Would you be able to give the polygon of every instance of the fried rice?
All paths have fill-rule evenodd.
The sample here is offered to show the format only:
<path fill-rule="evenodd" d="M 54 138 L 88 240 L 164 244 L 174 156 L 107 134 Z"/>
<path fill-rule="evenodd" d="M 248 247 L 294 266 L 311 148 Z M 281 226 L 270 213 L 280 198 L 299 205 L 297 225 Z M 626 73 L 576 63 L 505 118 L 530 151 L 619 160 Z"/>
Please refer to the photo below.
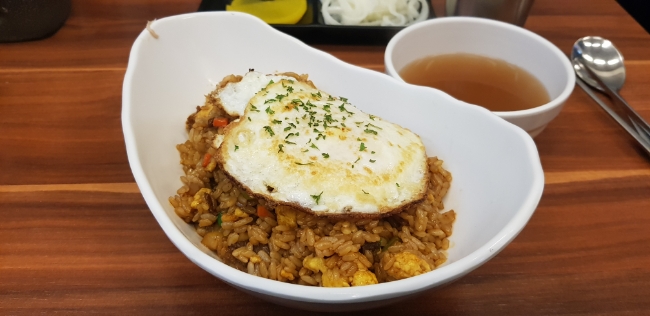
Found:
<path fill-rule="evenodd" d="M 221 170 L 215 160 L 214 139 L 225 132 L 223 126 L 215 127 L 214 120 L 234 120 L 221 107 L 215 92 L 206 96 L 206 103 L 187 119 L 188 140 L 176 146 L 180 154 L 180 161 L 185 175 L 181 177 L 182 185 L 169 200 L 177 215 L 195 227 L 205 246 L 215 252 L 222 261 L 232 267 L 250 274 L 274 280 L 304 285 L 332 287 L 361 286 L 402 279 L 428 272 L 444 263 L 456 214 L 453 210 L 444 212 L 443 200 L 449 189 L 452 177 L 437 157 L 428 158 L 430 181 L 425 199 L 397 214 L 378 219 L 356 218 L 331 218 L 312 215 L 287 206 L 273 207 L 263 199 L 254 198 Z M 237 80 L 237 76 L 227 76 L 217 88 Z"/>

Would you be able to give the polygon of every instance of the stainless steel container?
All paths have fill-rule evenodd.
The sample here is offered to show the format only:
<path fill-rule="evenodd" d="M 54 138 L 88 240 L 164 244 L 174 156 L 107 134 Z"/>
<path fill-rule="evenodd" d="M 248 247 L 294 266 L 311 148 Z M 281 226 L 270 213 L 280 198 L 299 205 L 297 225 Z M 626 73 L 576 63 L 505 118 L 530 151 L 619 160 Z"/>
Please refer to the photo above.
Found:
<path fill-rule="evenodd" d="M 519 26 L 523 26 L 530 10 L 535 0 L 446 0 L 446 16 L 470 16 L 488 18 L 514 24 Z"/>

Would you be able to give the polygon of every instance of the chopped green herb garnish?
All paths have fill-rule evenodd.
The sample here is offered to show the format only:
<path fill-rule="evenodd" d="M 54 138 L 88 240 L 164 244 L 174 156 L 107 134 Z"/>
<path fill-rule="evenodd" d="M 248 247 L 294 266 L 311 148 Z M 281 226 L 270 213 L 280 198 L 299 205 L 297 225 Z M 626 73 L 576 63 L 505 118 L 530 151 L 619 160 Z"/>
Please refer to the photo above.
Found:
<path fill-rule="evenodd" d="M 322 153 L 322 156 L 325 158 L 329 158 L 329 154 L 327 153 Z"/>
<path fill-rule="evenodd" d="M 274 112 L 270 107 L 266 107 L 268 108 L 264 111 L 267 113 L 273 115 L 271 114 L 275 114 L 275 110 Z"/>
<path fill-rule="evenodd" d="M 276 97 L 277 100 L 280 101 L 285 97 L 289 95 L 288 94 L 284 95 L 282 94 L 278 94 Z"/>
<path fill-rule="evenodd" d="M 267 86 L 273 84 L 274 82 L 275 81 L 271 80 L 270 81 L 267 85 Z"/>
<path fill-rule="evenodd" d="M 318 204 L 319 202 L 323 192 L 322 192 L 318 195 L 311 195 L 311 196 L 315 201 L 318 206 Z"/>
<path fill-rule="evenodd" d="M 295 81 L 288 79 L 290 80 L 286 80 L 290 83 L 293 84 L 294 82 Z"/>
<path fill-rule="evenodd" d="M 313 130 L 315 133 L 319 133 L 319 134 L 323 132 L 317 130 L 317 129 L 314 128 Z"/>
<path fill-rule="evenodd" d="M 286 139 L 292 136 L 297 136 L 297 134 L 291 133 L 290 133 L 284 138 Z"/>
<path fill-rule="evenodd" d="M 312 143 L 310 147 L 313 148 L 318 149 L 319 151 L 319 149 L 316 145 Z"/>
<path fill-rule="evenodd" d="M 272 123 L 277 124 L 281 124 L 282 122 L 282 121 L 275 119 L 272 121 Z"/>
<path fill-rule="evenodd" d="M 330 108 L 331 104 L 327 103 L 329 104 L 325 104 L 323 107 L 323 108 L 326 112 L 330 112 Z"/>
<path fill-rule="evenodd" d="M 354 163 L 357 163 L 360 159 L 359 157 Z"/>
<path fill-rule="evenodd" d="M 397 187 L 400 187 L 399 183 L 396 183 Z"/>
<path fill-rule="evenodd" d="M 382 128 L 377 126 L 370 123 L 368 123 L 368 124 L 364 126 L 369 127 L 373 127 L 377 129 L 382 130 Z"/>
<path fill-rule="evenodd" d="M 295 162 L 295 164 L 300 165 L 309 165 L 313 164 L 313 162 L 303 163 Z"/>
<path fill-rule="evenodd" d="M 328 101 L 335 101 L 335 100 L 331 95 L 329 96 L 328 97 Z"/>
<path fill-rule="evenodd" d="M 340 100 L 344 102 L 347 102 L 348 100 L 348 99 L 343 97 L 339 97 Z"/>
<path fill-rule="evenodd" d="M 363 142 L 360 144 L 360 148 L 359 151 L 364 151 L 366 148 L 364 143 Z"/>
<path fill-rule="evenodd" d="M 376 162 L 376 160 L 370 159 L 369 161 L 372 163 Z"/>
<path fill-rule="evenodd" d="M 295 145 L 296 143 L 285 140 L 284 142 L 288 144 L 290 144 Z"/>
<path fill-rule="evenodd" d="M 370 115 L 369 114 L 369 118 L 374 121 L 374 117 L 376 116 Z"/>
<path fill-rule="evenodd" d="M 296 128 L 296 125 L 290 122 L 289 125 L 294 128 Z"/>
<path fill-rule="evenodd" d="M 357 138 L 357 141 L 363 141 L 359 138 Z"/>
<path fill-rule="evenodd" d="M 277 100 L 275 99 L 269 99 L 265 100 L 264 104 L 272 103 L 273 102 L 277 102 Z"/>
<path fill-rule="evenodd" d="M 362 189 L 362 192 L 365 194 L 369 194 L 369 193 Z"/>
<path fill-rule="evenodd" d="M 341 123 L 342 128 L 343 127 L 345 127 L 347 126 L 343 123 Z"/>
<path fill-rule="evenodd" d="M 249 117 L 246 118 L 250 121 L 251 121 L 251 118 Z"/>
<path fill-rule="evenodd" d="M 310 150 L 307 149 L 303 149 L 305 150 L 302 150 L 302 152 L 306 152 Z"/>
<path fill-rule="evenodd" d="M 269 136 L 274 136 L 275 134 L 271 128 L 270 126 L 264 126 L 263 128 L 271 135 Z"/>
<path fill-rule="evenodd" d="M 288 127 L 284 128 L 284 131 L 287 131 L 291 129 L 291 127 Z"/>
<path fill-rule="evenodd" d="M 373 134 L 376 135 L 378 134 L 376 131 L 368 129 L 365 129 L 364 132 L 367 133 Z"/>
<path fill-rule="evenodd" d="M 218 226 L 221 226 L 222 224 L 222 213 L 219 213 L 217 217 L 217 222 Z"/>
<path fill-rule="evenodd" d="M 234 151 L 237 151 L 239 148 L 239 146 L 235 145 L 235 147 Z"/>
<path fill-rule="evenodd" d="M 290 86 L 285 89 L 290 93 L 294 92 L 292 91 L 294 90 L 292 86 Z"/>
<path fill-rule="evenodd" d="M 319 140 L 321 138 L 326 139 L 326 137 L 322 134 L 318 134 L 316 140 Z"/>
<path fill-rule="evenodd" d="M 279 148 L 278 153 L 283 152 L 285 152 L 283 150 L 283 146 L 285 145 L 279 144 L 278 146 Z"/>
<path fill-rule="evenodd" d="M 375 151 L 371 151 L 371 154 L 375 154 Z"/>
<path fill-rule="evenodd" d="M 257 108 L 258 107 L 253 106 L 255 105 L 250 104 L 252 112 L 253 111 L 260 112 Z"/>
<path fill-rule="evenodd" d="M 330 123 L 335 122 L 337 121 L 333 119 L 332 118 L 331 114 L 326 114 L 324 117 L 325 121 Z"/>

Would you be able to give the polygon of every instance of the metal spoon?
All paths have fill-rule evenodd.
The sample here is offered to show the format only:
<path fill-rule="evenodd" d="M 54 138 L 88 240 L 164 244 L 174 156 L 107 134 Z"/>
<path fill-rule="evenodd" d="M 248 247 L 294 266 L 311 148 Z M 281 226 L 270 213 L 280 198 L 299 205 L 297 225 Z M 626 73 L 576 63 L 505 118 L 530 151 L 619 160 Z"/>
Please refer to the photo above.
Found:
<path fill-rule="evenodd" d="M 601 91 L 608 95 L 614 103 L 618 104 L 628 117 L 630 125 L 636 130 L 637 136 L 643 140 L 642 145 L 647 149 L 650 145 L 650 127 L 646 121 L 633 109 L 629 105 L 618 93 L 625 81 L 626 75 L 623 57 L 610 40 L 595 36 L 588 36 L 577 40 L 573 47 L 571 57 L 577 76 L 592 87 Z"/>

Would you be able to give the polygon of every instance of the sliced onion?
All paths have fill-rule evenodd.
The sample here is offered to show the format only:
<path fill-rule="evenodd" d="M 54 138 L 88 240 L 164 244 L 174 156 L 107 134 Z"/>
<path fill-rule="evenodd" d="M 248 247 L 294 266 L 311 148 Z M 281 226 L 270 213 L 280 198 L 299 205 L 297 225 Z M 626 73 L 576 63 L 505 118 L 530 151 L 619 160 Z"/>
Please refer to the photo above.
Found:
<path fill-rule="evenodd" d="M 321 10 L 325 23 L 329 25 L 371 25 L 394 26 L 402 26 L 409 25 L 416 22 L 426 20 L 429 14 L 429 9 L 426 0 L 321 0 L 322 5 Z"/>

